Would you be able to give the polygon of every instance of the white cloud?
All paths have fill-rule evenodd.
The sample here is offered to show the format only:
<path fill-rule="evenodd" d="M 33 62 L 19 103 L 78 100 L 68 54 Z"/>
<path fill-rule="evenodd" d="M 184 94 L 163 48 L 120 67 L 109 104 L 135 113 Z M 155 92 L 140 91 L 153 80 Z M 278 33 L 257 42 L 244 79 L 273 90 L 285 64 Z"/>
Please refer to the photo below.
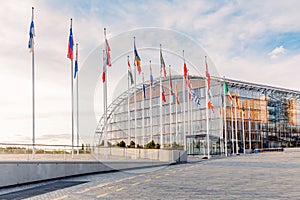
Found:
<path fill-rule="evenodd" d="M 274 49 L 269 53 L 268 54 L 272 60 L 273 59 L 274 59 L 278 57 L 279 55 L 284 54 L 286 53 L 286 49 L 282 46 L 278 46 L 280 47 L 277 47 Z"/>

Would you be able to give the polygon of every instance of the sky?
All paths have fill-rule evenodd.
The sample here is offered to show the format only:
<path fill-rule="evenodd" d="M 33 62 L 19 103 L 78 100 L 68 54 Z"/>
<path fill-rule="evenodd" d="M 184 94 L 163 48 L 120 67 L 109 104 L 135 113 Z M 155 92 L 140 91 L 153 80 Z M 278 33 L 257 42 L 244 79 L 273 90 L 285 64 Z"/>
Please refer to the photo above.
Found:
<path fill-rule="evenodd" d="M 1 43 L 0 54 L 0 89 L 1 93 L 0 102 L 0 143 L 31 143 L 32 138 L 31 61 L 31 55 L 27 49 L 31 16 L 31 6 L 35 7 L 35 69 L 36 91 L 36 142 L 40 144 L 70 144 L 71 138 L 71 124 L 70 115 L 71 111 L 70 90 L 70 61 L 66 59 L 70 18 L 73 18 L 73 32 L 75 41 L 79 43 L 79 63 L 83 63 L 93 51 L 103 43 L 103 28 L 107 27 L 109 39 L 127 31 L 143 28 L 154 27 L 171 30 L 181 33 L 194 40 L 206 51 L 217 70 L 219 75 L 234 79 L 291 89 L 300 90 L 299 68 L 300 58 L 300 31 L 299 14 L 300 1 L 296 0 L 254 0 L 250 1 L 242 0 L 193 0 L 182 1 L 178 0 L 158 1 L 143 0 L 139 1 L 122 0 L 74 0 L 70 1 L 52 0 L 12 0 L 1 1 L 0 12 L 0 39 Z M 85 144 L 84 138 L 81 142 Z"/>

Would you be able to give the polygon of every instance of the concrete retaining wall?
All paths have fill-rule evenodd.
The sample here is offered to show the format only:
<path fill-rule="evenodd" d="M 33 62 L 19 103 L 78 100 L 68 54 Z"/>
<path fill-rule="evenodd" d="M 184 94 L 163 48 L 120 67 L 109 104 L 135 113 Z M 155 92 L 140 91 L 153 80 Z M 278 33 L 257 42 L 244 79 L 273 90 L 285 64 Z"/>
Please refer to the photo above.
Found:
<path fill-rule="evenodd" d="M 3 187 L 21 184 L 33 182 L 60 178 L 72 176 L 77 175 L 89 174 L 94 173 L 107 172 L 119 170 L 132 169 L 165 165 L 172 164 L 168 162 L 130 162 L 126 161 L 122 162 L 107 162 L 103 163 L 94 161 L 91 162 L 87 161 L 65 162 L 45 162 L 37 161 L 33 162 L 29 161 L 13 161 L 8 162 L 2 161 L 4 162 L 0 162 L 0 187 Z"/>

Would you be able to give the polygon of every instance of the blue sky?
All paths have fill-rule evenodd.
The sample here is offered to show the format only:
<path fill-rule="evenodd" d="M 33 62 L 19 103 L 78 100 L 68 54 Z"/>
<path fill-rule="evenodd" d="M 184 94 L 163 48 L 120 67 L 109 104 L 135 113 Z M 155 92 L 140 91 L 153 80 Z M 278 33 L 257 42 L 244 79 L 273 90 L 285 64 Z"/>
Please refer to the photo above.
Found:
<path fill-rule="evenodd" d="M 58 143 L 69 143 L 70 134 L 69 63 L 66 57 L 69 24 L 69 20 L 72 16 L 74 23 L 74 39 L 80 43 L 80 60 L 82 64 L 89 54 L 103 42 L 103 27 L 108 29 L 108 38 L 112 38 L 120 33 L 137 28 L 150 27 L 159 27 L 180 32 L 197 41 L 206 51 L 215 65 L 220 75 L 235 79 L 299 90 L 300 86 L 299 72 L 300 54 L 300 33 L 299 12 L 300 2 L 296 0 L 268 0 L 262 1 L 258 0 L 248 1 L 244 0 L 220 1 L 216 0 L 184 1 L 125 1 L 75 0 L 71 1 L 49 0 L 38 1 L 34 0 L 12 1 L 1 1 L 0 11 L 1 19 L 0 42 L 1 40 L 0 59 L 1 70 L 0 77 L 0 90 L 2 94 L 0 100 L 0 142 L 31 142 L 31 61 L 27 46 L 31 11 L 31 7 L 35 6 L 36 44 L 37 118 L 37 131 L 40 135 L 37 142 L 43 143 L 48 142 L 55 134 L 59 140 L 49 142 Z"/>

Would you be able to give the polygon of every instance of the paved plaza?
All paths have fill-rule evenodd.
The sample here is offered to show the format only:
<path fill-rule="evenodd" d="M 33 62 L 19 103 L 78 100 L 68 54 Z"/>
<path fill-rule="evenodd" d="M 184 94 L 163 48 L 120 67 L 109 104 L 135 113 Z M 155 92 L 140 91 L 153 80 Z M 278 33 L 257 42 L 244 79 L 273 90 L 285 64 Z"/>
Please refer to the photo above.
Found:
<path fill-rule="evenodd" d="M 145 169 L 123 172 L 90 175 L 54 181 L 47 183 L 40 184 L 39 186 L 33 185 L 19 191 L 10 189 L 5 189 L 8 191 L 1 191 L 0 199 L 19 199 L 22 195 L 31 199 L 53 199 L 60 200 L 89 199 L 300 199 L 300 179 L 298 178 L 300 173 L 300 153 L 291 153 L 278 152 L 274 153 L 266 153 L 255 155 L 242 155 L 233 157 L 207 160 L 202 160 L 195 158 L 190 163 L 157 168 Z M 51 190 L 55 185 L 56 189 Z M 71 183 L 70 187 L 67 183 Z"/>

